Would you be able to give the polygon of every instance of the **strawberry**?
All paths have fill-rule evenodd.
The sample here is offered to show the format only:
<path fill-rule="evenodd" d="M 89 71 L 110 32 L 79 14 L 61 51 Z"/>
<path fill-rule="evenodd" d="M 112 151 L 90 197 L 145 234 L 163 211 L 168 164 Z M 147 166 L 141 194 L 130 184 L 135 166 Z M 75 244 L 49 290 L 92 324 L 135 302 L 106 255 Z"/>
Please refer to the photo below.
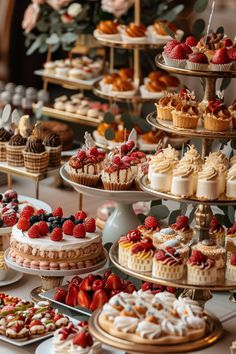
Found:
<path fill-rule="evenodd" d="M 7 199 L 11 200 L 13 199 L 17 199 L 18 197 L 18 195 L 16 191 L 11 190 L 7 190 L 4 194 L 4 198 Z"/>
<path fill-rule="evenodd" d="M 28 205 L 24 207 L 22 211 L 23 213 L 23 211 L 27 213 L 27 212 L 30 213 L 30 217 L 31 216 L 33 215 L 35 211 L 33 207 L 29 205 Z"/>
<path fill-rule="evenodd" d="M 89 309 L 91 304 L 91 300 L 87 292 L 82 290 L 79 290 L 77 294 L 77 300 L 76 305 L 79 306 L 84 307 Z"/>
<path fill-rule="evenodd" d="M 86 236 L 86 232 L 85 228 L 83 224 L 79 224 L 75 226 L 73 230 L 73 236 L 77 238 L 84 238 Z"/>
<path fill-rule="evenodd" d="M 224 38 L 224 45 L 227 49 L 228 48 L 233 46 L 233 43 L 231 39 L 230 38 L 226 38 L 225 40 Z"/>
<path fill-rule="evenodd" d="M 228 51 L 228 55 L 231 60 L 232 61 L 236 61 L 236 49 L 234 46 L 233 48 L 229 48 Z"/>
<path fill-rule="evenodd" d="M 39 238 L 40 236 L 40 231 L 37 225 L 35 224 L 36 225 L 32 225 L 28 231 L 28 236 L 31 238 Z"/>
<path fill-rule="evenodd" d="M 37 225 L 40 231 L 40 235 L 42 236 L 46 236 L 48 233 L 48 224 L 44 221 L 40 221 Z"/>
<path fill-rule="evenodd" d="M 165 252 L 162 250 L 160 250 L 156 252 L 154 256 L 157 261 L 164 261 L 166 259 Z"/>
<path fill-rule="evenodd" d="M 67 290 L 65 289 L 58 288 L 56 293 L 55 293 L 53 297 L 54 299 L 55 300 L 59 302 L 65 303 L 67 294 Z"/>
<path fill-rule="evenodd" d="M 85 321 L 80 321 L 78 324 L 79 327 L 83 327 L 87 328 L 88 326 L 88 321 L 84 320 Z"/>
<path fill-rule="evenodd" d="M 89 274 L 88 277 L 89 281 L 91 284 L 97 279 L 102 279 L 100 278 L 96 278 L 100 276 L 99 275 Z"/>
<path fill-rule="evenodd" d="M 29 326 L 30 327 L 41 325 L 42 325 L 42 322 L 39 320 L 35 320 L 31 321 L 31 322 Z"/>
<path fill-rule="evenodd" d="M 43 209 L 39 209 L 36 211 L 36 215 L 39 215 L 46 214 L 46 211 Z"/>
<path fill-rule="evenodd" d="M 129 140 L 126 142 L 126 146 L 128 151 L 132 150 L 135 146 L 135 142 L 133 140 Z"/>
<path fill-rule="evenodd" d="M 152 288 L 152 283 L 148 282 L 144 282 L 141 286 L 141 289 L 144 291 L 151 290 Z"/>
<path fill-rule="evenodd" d="M 236 253 L 233 253 L 231 256 L 230 261 L 231 265 L 236 266 Z"/>
<path fill-rule="evenodd" d="M 216 64 L 223 64 L 230 63 L 231 60 L 230 59 L 226 48 L 220 48 L 217 50 L 216 51 L 211 60 L 211 63 Z"/>
<path fill-rule="evenodd" d="M 82 282 L 82 278 L 77 275 L 78 276 L 74 276 L 71 280 L 70 283 L 72 283 L 78 287 L 79 287 L 80 283 Z"/>
<path fill-rule="evenodd" d="M 190 53 L 188 60 L 191 62 L 204 64 L 208 64 L 208 60 L 207 56 L 203 53 L 192 53 L 191 55 Z"/>
<path fill-rule="evenodd" d="M 181 45 L 187 54 L 191 54 L 192 52 L 192 50 L 190 46 L 185 43 L 182 43 Z"/>
<path fill-rule="evenodd" d="M 87 216 L 87 214 L 82 210 L 80 211 L 75 213 L 74 216 L 76 220 L 83 219 L 81 220 L 85 220 Z"/>
<path fill-rule="evenodd" d="M 169 55 L 169 54 L 175 46 L 179 45 L 180 43 L 176 40 L 172 40 L 170 41 L 166 44 L 164 48 L 164 53 L 168 55 Z"/>
<path fill-rule="evenodd" d="M 98 156 L 98 150 L 96 146 L 92 146 L 94 147 L 91 147 L 89 152 L 90 154 L 90 155 L 94 156 Z"/>
<path fill-rule="evenodd" d="M 17 333 L 19 333 L 23 327 L 23 325 L 21 325 L 17 323 L 17 324 L 11 327 L 11 330 Z"/>
<path fill-rule="evenodd" d="M 25 209 L 27 210 L 22 210 L 20 214 L 20 217 L 23 217 L 27 219 L 28 221 L 32 215 L 31 212 L 32 211 Z"/>
<path fill-rule="evenodd" d="M 147 216 L 144 221 L 144 224 L 146 228 L 155 229 L 158 227 L 159 227 L 158 222 L 156 218 L 157 217 L 151 216 Z"/>
<path fill-rule="evenodd" d="M 50 239 L 53 241 L 61 241 L 63 238 L 62 228 L 58 227 L 57 227 L 55 228 L 54 228 L 50 236 Z"/>
<path fill-rule="evenodd" d="M 122 290 L 111 290 L 109 294 L 109 298 L 113 297 L 113 296 L 118 294 L 122 292 Z"/>
<path fill-rule="evenodd" d="M 191 47 L 195 46 L 197 45 L 197 41 L 195 37 L 191 36 L 190 36 L 186 38 L 185 43 L 186 44 Z"/>
<path fill-rule="evenodd" d="M 113 163 L 119 166 L 120 164 L 121 166 L 121 159 L 119 155 L 115 155 L 112 160 Z"/>
<path fill-rule="evenodd" d="M 88 275 L 87 277 L 86 277 L 81 281 L 80 286 L 79 285 L 80 290 L 86 291 L 90 291 L 92 289 L 91 282 L 89 279 Z"/>
<path fill-rule="evenodd" d="M 57 207 L 59 208 L 55 208 L 52 213 L 53 215 L 53 217 L 58 217 L 56 216 L 62 217 L 63 215 L 63 211 L 61 207 Z"/>
<path fill-rule="evenodd" d="M 105 271 L 103 275 L 105 277 L 103 278 L 108 278 L 110 274 L 111 275 L 112 274 L 112 270 L 110 268 L 109 270 Z"/>
<path fill-rule="evenodd" d="M 122 154 L 126 154 L 128 150 L 128 148 L 126 144 L 126 143 L 122 145 L 121 148 L 121 152 Z"/>
<path fill-rule="evenodd" d="M 17 228 L 23 231 L 25 231 L 29 230 L 30 226 L 30 223 L 28 219 L 24 217 L 20 217 L 20 218 L 17 223 Z"/>
<path fill-rule="evenodd" d="M 65 303 L 69 306 L 71 306 L 73 307 L 77 305 L 77 298 L 78 290 L 77 286 L 72 283 L 70 283 L 68 287 L 68 291 L 65 299 Z"/>
<path fill-rule="evenodd" d="M 73 230 L 75 226 L 75 224 L 70 220 L 66 220 L 63 224 L 62 229 L 64 234 L 69 235 L 73 235 Z"/>
<path fill-rule="evenodd" d="M 128 241 L 129 240 L 131 242 L 136 242 L 140 241 L 142 233 L 141 235 L 141 232 L 137 229 L 133 229 L 135 230 L 131 230 L 127 233 L 126 237 Z"/>
<path fill-rule="evenodd" d="M 86 156 L 86 151 L 84 150 L 79 150 L 77 153 L 77 158 L 81 161 L 83 161 L 85 159 L 87 155 Z"/>
<path fill-rule="evenodd" d="M 60 314 L 56 314 L 53 319 L 54 321 L 55 322 L 61 319 L 62 318 L 64 318 L 64 315 L 59 313 Z"/>
<path fill-rule="evenodd" d="M 174 294 L 176 292 L 176 288 L 174 287 L 167 287 L 166 290 L 167 291 Z"/>
<path fill-rule="evenodd" d="M 97 290 L 105 288 L 104 287 L 104 281 L 101 279 L 97 279 L 93 282 L 92 287 L 92 291 L 96 292 L 95 291 Z"/>
<path fill-rule="evenodd" d="M 106 294 L 104 290 L 100 289 L 101 290 L 98 290 L 94 293 L 92 302 L 90 306 L 90 310 L 93 311 L 94 311 L 98 308 L 104 305 L 109 300 L 107 295 Z"/>
<path fill-rule="evenodd" d="M 84 222 L 84 227 L 86 232 L 95 232 L 96 228 L 96 223 L 94 218 L 86 218 Z"/>
<path fill-rule="evenodd" d="M 116 274 L 113 274 L 109 275 L 106 281 L 105 288 L 105 289 L 110 290 L 122 290 L 123 286 L 123 282 Z"/>
<path fill-rule="evenodd" d="M 130 282 L 127 284 L 126 285 L 123 289 L 122 291 L 123 291 L 130 294 L 137 290 L 135 286 L 135 285 Z"/>
<path fill-rule="evenodd" d="M 83 348 L 90 347 L 93 345 L 93 341 L 92 337 L 89 333 L 85 331 L 81 331 L 75 337 L 74 336 L 72 341 L 74 345 L 77 345 Z"/>
<path fill-rule="evenodd" d="M 15 211 L 10 210 L 6 212 L 2 215 L 3 224 L 4 223 L 7 227 L 11 227 L 14 226 L 17 222 L 17 215 Z"/>
<path fill-rule="evenodd" d="M 173 48 L 169 54 L 169 57 L 172 59 L 184 60 L 187 59 L 187 54 L 185 50 L 181 44 L 179 44 L 177 45 Z"/>

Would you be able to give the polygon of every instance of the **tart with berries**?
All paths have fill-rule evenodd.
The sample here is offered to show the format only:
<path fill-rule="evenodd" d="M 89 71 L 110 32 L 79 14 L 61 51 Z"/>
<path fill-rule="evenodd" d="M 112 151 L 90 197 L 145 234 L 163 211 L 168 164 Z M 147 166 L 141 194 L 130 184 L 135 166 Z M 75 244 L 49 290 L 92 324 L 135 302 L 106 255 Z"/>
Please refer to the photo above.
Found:
<path fill-rule="evenodd" d="M 226 267 L 226 271 L 225 275 L 226 279 L 232 281 L 236 281 L 236 251 L 234 254 L 233 252 L 227 262 Z"/>
<path fill-rule="evenodd" d="M 207 56 L 203 53 L 199 52 L 194 52 L 189 55 L 187 62 L 187 68 L 191 70 L 204 71 L 206 71 L 208 68 L 208 60 Z"/>
<path fill-rule="evenodd" d="M 179 240 L 184 243 L 188 243 L 192 241 L 193 235 L 193 230 L 189 225 L 189 219 L 187 216 L 181 215 L 176 218 L 176 222 L 170 226 L 170 227 L 176 231 Z"/>
<path fill-rule="evenodd" d="M 47 270 L 56 270 L 63 269 L 63 270 L 84 268 L 92 266 L 102 261 L 105 257 L 102 245 L 102 239 L 101 234 L 96 228 L 95 219 L 87 217 L 86 213 L 83 211 L 78 212 L 68 217 L 64 217 L 62 208 L 58 207 L 52 213 L 48 214 L 43 213 L 41 214 L 33 215 L 31 210 L 24 211 L 20 216 L 18 223 L 13 227 L 10 248 L 10 255 L 13 261 L 22 266 L 27 268 Z"/>
<path fill-rule="evenodd" d="M 124 266 L 127 266 L 128 262 L 128 259 L 131 254 L 131 250 L 134 244 L 140 241 L 142 236 L 142 233 L 137 229 L 133 229 L 135 230 L 130 230 L 127 234 L 121 237 L 118 242 L 118 259 L 120 264 Z"/>
<path fill-rule="evenodd" d="M 144 238 L 134 244 L 131 249 L 131 253 L 128 259 L 128 268 L 129 268 L 133 270 L 143 272 L 151 272 L 152 268 L 153 259 L 154 253 L 154 248 L 152 240 L 150 237 L 144 237 Z"/>
<path fill-rule="evenodd" d="M 219 246 L 224 246 L 225 242 L 225 230 L 216 217 L 214 216 L 212 219 L 210 224 L 209 235 L 210 240 L 212 240 Z"/>
<path fill-rule="evenodd" d="M 205 113 L 203 114 L 204 124 L 205 129 L 212 131 L 225 131 L 230 129 L 232 118 L 230 113 L 226 106 L 219 100 L 214 100 L 216 101 L 209 101 L 209 102 L 205 110 Z"/>
<path fill-rule="evenodd" d="M 214 54 L 211 59 L 210 64 L 210 69 L 213 71 L 218 71 L 223 72 L 230 71 L 232 64 L 232 62 L 228 54 L 228 52 L 226 48 L 219 48 Z"/>
<path fill-rule="evenodd" d="M 165 279 L 173 280 L 180 279 L 183 277 L 184 273 L 184 260 L 183 255 L 182 255 L 175 249 L 171 247 L 166 247 L 165 249 L 161 249 L 156 252 L 153 259 L 152 276 L 155 277 L 159 277 Z"/>
<path fill-rule="evenodd" d="M 195 249 L 196 250 L 192 250 L 192 253 L 190 258 L 188 259 L 187 264 L 187 274 L 188 282 L 192 284 L 203 285 L 207 285 L 213 283 L 217 280 L 217 269 L 214 260 L 210 258 L 205 255 L 200 251 Z"/>
<path fill-rule="evenodd" d="M 69 161 L 66 166 L 66 169 L 72 181 L 81 184 L 88 186 L 95 186 L 100 178 L 101 172 L 103 168 L 106 155 L 105 151 L 94 146 L 90 147 L 84 146 L 82 149 L 78 150 L 77 154 L 71 157 Z"/>

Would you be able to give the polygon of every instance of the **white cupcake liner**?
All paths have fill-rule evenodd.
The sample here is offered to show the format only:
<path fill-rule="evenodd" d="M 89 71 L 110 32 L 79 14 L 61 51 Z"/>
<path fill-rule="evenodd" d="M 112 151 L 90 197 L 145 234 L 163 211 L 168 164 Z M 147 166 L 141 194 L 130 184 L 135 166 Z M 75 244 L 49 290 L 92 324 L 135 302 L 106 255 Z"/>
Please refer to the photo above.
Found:
<path fill-rule="evenodd" d="M 95 38 L 103 40 L 111 40 L 120 41 L 121 39 L 121 37 L 120 33 L 114 34 L 105 34 L 100 31 L 96 29 L 93 33 Z"/>
<path fill-rule="evenodd" d="M 198 63 L 190 62 L 188 59 L 186 63 L 186 68 L 190 70 L 201 71 L 205 71 L 209 70 L 209 64 Z"/>
<path fill-rule="evenodd" d="M 215 71 L 223 72 L 227 71 L 230 71 L 232 66 L 232 63 L 222 64 L 216 64 L 210 63 L 209 68 L 210 66 L 210 70 Z"/>
<path fill-rule="evenodd" d="M 186 59 L 178 60 L 180 59 L 173 59 L 168 56 L 164 53 L 162 55 L 166 65 L 179 68 L 185 68 L 186 63 Z"/>

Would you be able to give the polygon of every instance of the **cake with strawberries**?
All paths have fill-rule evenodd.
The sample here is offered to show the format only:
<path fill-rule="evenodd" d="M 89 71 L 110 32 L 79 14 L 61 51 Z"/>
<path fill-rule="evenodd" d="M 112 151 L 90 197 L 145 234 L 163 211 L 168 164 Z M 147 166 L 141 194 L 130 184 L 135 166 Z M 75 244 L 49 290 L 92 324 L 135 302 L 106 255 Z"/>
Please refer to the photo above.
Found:
<path fill-rule="evenodd" d="M 10 255 L 13 261 L 22 266 L 27 268 L 47 270 L 72 269 L 78 269 L 92 266 L 100 262 L 106 258 L 103 250 L 101 233 L 96 228 L 95 219 L 87 217 L 86 213 L 83 211 L 78 212 L 68 217 L 63 217 L 63 210 L 59 207 L 55 209 L 50 215 L 43 212 L 33 216 L 31 207 L 25 207 L 20 216 L 18 223 L 13 227 L 10 244 Z"/>

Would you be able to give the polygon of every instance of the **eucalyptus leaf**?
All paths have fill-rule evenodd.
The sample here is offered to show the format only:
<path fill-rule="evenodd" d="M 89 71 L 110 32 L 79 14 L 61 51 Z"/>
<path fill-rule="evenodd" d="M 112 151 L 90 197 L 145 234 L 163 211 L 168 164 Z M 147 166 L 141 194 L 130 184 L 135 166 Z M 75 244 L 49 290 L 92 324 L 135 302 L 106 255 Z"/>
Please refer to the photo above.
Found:
<path fill-rule="evenodd" d="M 187 210 L 187 204 L 186 203 L 182 203 L 181 201 L 180 205 L 180 209 L 181 215 L 185 215 Z"/>
<path fill-rule="evenodd" d="M 42 40 L 42 36 L 38 36 L 37 38 L 32 44 L 29 48 L 26 53 L 27 55 L 31 55 L 33 53 L 41 46 Z"/>
<path fill-rule="evenodd" d="M 61 39 L 62 43 L 66 43 L 70 44 L 76 42 L 78 38 L 78 37 L 77 33 L 68 32 L 64 34 L 61 37 Z"/>
<path fill-rule="evenodd" d="M 207 8 L 208 4 L 208 0 L 196 0 L 194 5 L 193 10 L 199 13 L 204 11 Z"/>
<path fill-rule="evenodd" d="M 109 128 L 108 127 L 105 131 L 104 135 L 107 140 L 113 140 L 115 137 L 115 131 L 113 129 Z"/>
<path fill-rule="evenodd" d="M 38 21 L 38 22 L 36 26 L 37 30 L 39 30 L 41 32 L 47 32 L 49 30 L 50 26 L 50 24 L 49 23 L 44 21 L 45 20 L 42 20 Z"/>
<path fill-rule="evenodd" d="M 138 218 L 142 224 L 143 224 L 146 217 L 147 216 L 141 213 L 137 215 Z"/>
<path fill-rule="evenodd" d="M 52 52 L 56 52 L 60 47 L 60 41 L 59 43 L 51 46 L 51 50 Z"/>
<path fill-rule="evenodd" d="M 176 222 L 176 218 L 181 215 L 181 210 L 177 209 L 177 210 L 172 211 L 169 216 L 168 224 L 170 225 Z"/>
<path fill-rule="evenodd" d="M 137 123 L 138 127 L 144 132 L 148 132 L 150 131 L 150 127 L 148 123 L 143 119 L 140 119 Z"/>
<path fill-rule="evenodd" d="M 122 113 L 121 116 L 122 121 L 123 119 L 123 122 L 130 121 L 132 119 L 130 114 L 126 112 L 127 113 Z"/>
<path fill-rule="evenodd" d="M 193 23 L 192 30 L 193 35 L 194 35 L 198 38 L 200 38 L 201 37 L 203 32 L 205 28 L 205 21 L 202 19 L 198 19 Z"/>
<path fill-rule="evenodd" d="M 216 33 L 220 33 L 224 34 L 224 28 L 225 27 L 221 26 L 217 28 Z"/>
<path fill-rule="evenodd" d="M 227 214 L 229 219 L 232 224 L 234 223 L 235 219 L 235 211 L 232 205 L 231 207 L 229 204 L 228 209 L 228 214 Z"/>
<path fill-rule="evenodd" d="M 48 48 L 48 45 L 46 43 L 46 42 L 42 44 L 39 49 L 39 53 L 43 53 L 47 52 Z"/>
<path fill-rule="evenodd" d="M 109 124 L 113 123 L 115 119 L 114 115 L 110 112 L 105 112 L 103 117 L 103 121 L 108 124 Z"/>
<path fill-rule="evenodd" d="M 175 34 L 168 26 L 164 24 L 164 28 L 166 33 L 171 37 L 174 39 L 175 39 Z"/>
<path fill-rule="evenodd" d="M 110 242 L 109 242 L 105 244 L 104 243 L 104 247 L 109 253 L 111 246 L 114 244 Z"/>
<path fill-rule="evenodd" d="M 225 215 L 221 214 L 215 214 L 215 216 L 221 224 L 225 225 L 226 227 L 230 227 L 232 224 L 229 219 L 227 215 L 223 214 Z"/>
<path fill-rule="evenodd" d="M 151 201 L 151 207 L 158 205 L 162 205 L 162 200 L 160 199 L 155 200 Z"/>
<path fill-rule="evenodd" d="M 220 91 L 222 91 L 226 89 L 229 85 L 231 81 L 231 78 L 227 77 L 229 78 L 226 77 L 224 79 L 223 77 L 220 87 Z"/>
<path fill-rule="evenodd" d="M 163 205 L 157 205 L 153 207 L 152 207 L 149 212 L 148 215 L 150 215 L 155 216 L 158 220 L 167 218 L 170 212 L 167 206 Z"/>
<path fill-rule="evenodd" d="M 159 17 L 160 20 L 163 20 L 164 19 L 170 22 L 172 22 L 176 19 L 177 15 L 181 13 L 183 11 L 184 7 L 184 5 L 182 4 L 180 4 L 178 5 L 173 8 L 172 8 L 164 13 L 164 14 Z"/>
<path fill-rule="evenodd" d="M 59 37 L 56 33 L 53 33 L 47 38 L 46 43 L 50 45 L 55 45 L 59 43 L 60 42 L 60 38 Z"/>

